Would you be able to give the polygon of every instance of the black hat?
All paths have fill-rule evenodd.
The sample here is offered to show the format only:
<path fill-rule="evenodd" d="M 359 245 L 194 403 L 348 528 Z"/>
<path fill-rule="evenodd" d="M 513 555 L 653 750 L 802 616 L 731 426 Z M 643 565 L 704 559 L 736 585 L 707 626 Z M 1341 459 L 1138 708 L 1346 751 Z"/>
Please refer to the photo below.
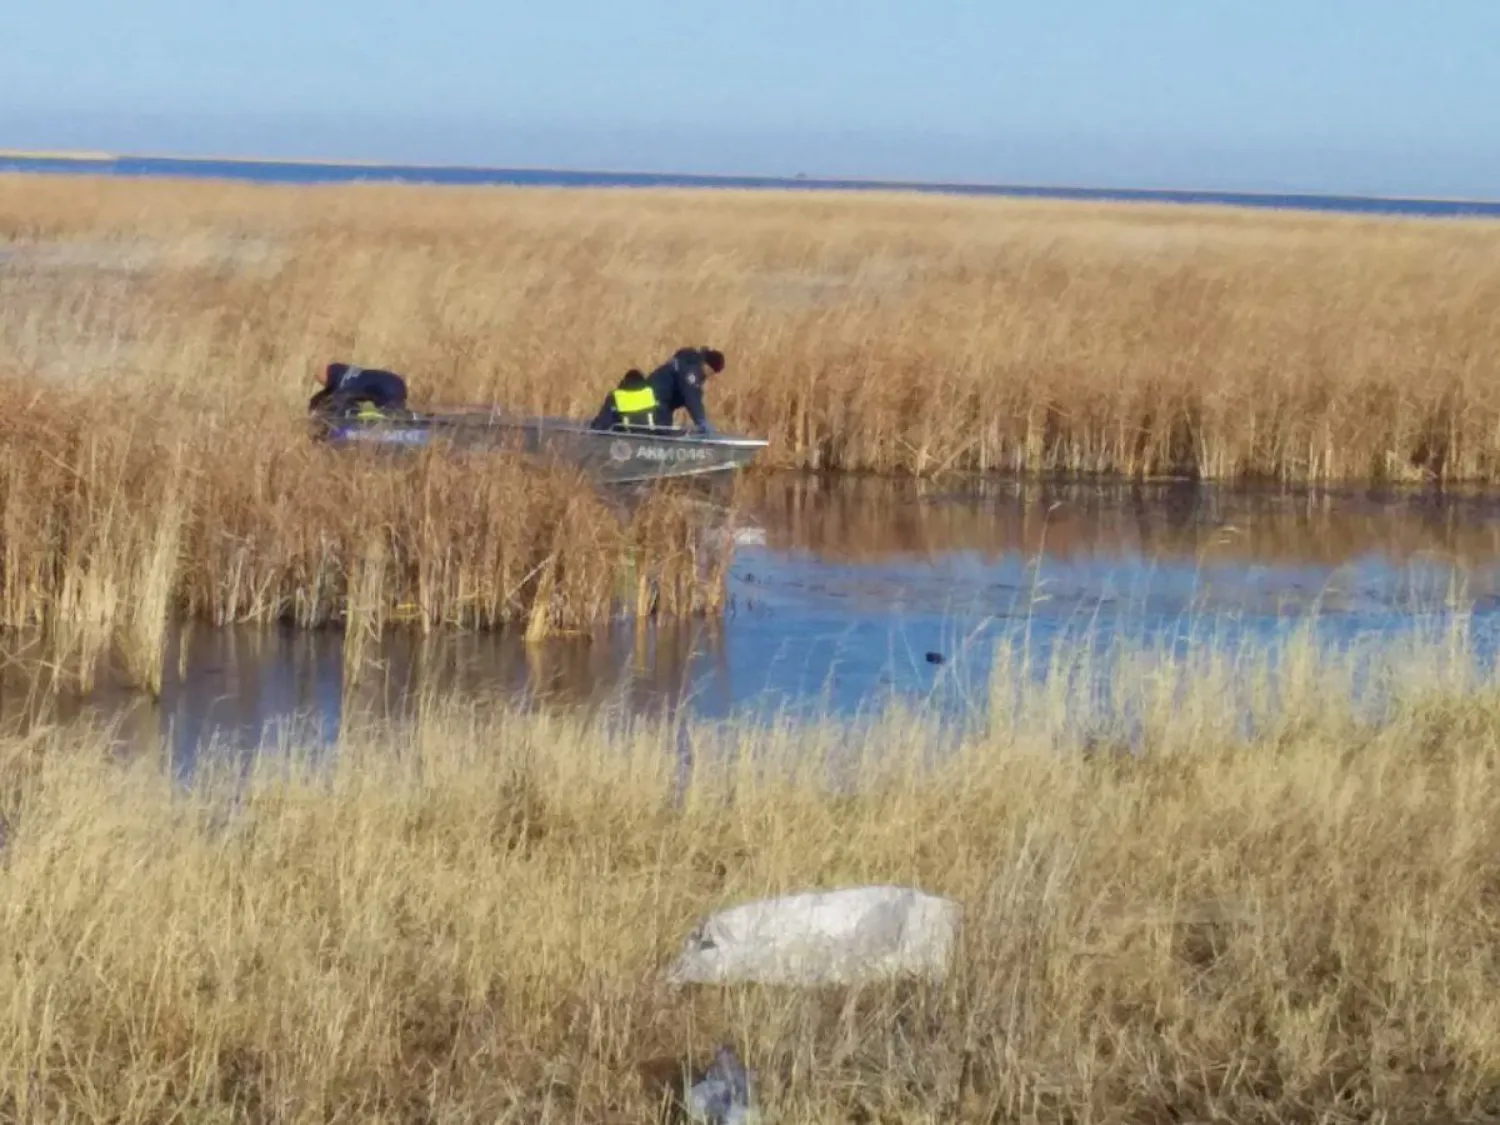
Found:
<path fill-rule="evenodd" d="M 716 373 L 722 372 L 725 366 L 725 357 L 722 351 L 711 348 L 703 348 L 702 353 L 705 363 Z"/>

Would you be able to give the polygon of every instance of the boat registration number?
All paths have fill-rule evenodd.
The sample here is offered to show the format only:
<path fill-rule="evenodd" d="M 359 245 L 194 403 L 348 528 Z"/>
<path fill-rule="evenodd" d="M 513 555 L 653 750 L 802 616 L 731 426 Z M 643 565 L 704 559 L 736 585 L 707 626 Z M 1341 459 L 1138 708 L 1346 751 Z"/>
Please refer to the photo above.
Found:
<path fill-rule="evenodd" d="M 672 448 L 648 446 L 633 447 L 629 442 L 615 441 L 610 446 L 610 457 L 612 461 L 623 462 L 631 459 L 664 462 L 699 462 L 709 460 L 710 451 L 700 447 Z"/>
<path fill-rule="evenodd" d="M 404 444 L 421 444 L 429 438 L 428 432 L 420 429 L 408 430 L 382 430 L 350 429 L 339 432 L 341 440 Z"/>

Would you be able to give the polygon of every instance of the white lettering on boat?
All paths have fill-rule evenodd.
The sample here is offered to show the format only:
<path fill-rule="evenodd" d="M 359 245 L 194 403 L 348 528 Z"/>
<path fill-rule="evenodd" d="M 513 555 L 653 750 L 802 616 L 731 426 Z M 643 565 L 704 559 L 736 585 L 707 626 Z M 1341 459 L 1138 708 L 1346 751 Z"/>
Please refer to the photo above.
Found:
<path fill-rule="evenodd" d="M 347 441 L 370 441 L 386 443 L 413 444 L 421 444 L 430 436 L 426 430 L 377 430 L 351 429 L 341 431 L 340 436 Z"/>
<path fill-rule="evenodd" d="M 636 450 L 635 459 L 657 461 L 704 461 L 710 459 L 710 450 L 698 447 L 674 448 L 643 446 Z"/>

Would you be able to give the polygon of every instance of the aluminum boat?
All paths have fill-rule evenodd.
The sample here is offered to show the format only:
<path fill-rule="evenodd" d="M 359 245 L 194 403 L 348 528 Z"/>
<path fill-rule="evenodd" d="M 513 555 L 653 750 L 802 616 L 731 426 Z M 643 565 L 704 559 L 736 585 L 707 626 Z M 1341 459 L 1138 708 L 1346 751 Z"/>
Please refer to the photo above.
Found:
<path fill-rule="evenodd" d="M 427 412 L 399 411 L 377 417 L 343 416 L 314 418 L 314 438 L 334 446 L 420 448 L 439 443 L 461 451 L 513 451 L 544 458 L 555 458 L 582 468 L 601 483 L 626 483 L 727 473 L 746 467 L 769 442 L 763 439 L 724 434 L 702 435 L 678 428 L 596 430 L 575 420 L 546 417 L 515 417 L 488 410 L 462 408 Z"/>

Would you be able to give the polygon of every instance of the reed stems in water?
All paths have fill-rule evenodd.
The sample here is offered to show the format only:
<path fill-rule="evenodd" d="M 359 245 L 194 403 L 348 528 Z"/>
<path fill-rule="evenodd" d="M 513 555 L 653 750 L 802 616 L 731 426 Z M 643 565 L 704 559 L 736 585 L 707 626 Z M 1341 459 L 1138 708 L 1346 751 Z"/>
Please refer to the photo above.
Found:
<path fill-rule="evenodd" d="M 397 459 L 312 448 L 292 426 L 199 430 L 186 408 L 165 408 L 161 419 L 118 420 L 114 402 L 58 390 L 38 396 L 0 421 L 0 562 L 6 630 L 15 635 L 40 629 L 65 682 L 87 692 L 107 655 L 117 651 L 125 677 L 146 690 L 159 692 L 168 624 L 194 618 L 214 625 L 287 622 L 304 629 L 343 625 L 351 677 L 373 637 L 396 621 L 419 629 L 524 627 L 535 633 L 596 625 L 636 611 L 634 599 L 617 597 L 615 576 L 630 564 L 671 594 L 650 606 L 654 613 L 691 615 L 718 611 L 708 586 L 723 576 L 693 544 L 706 533 L 701 513 L 671 488 L 647 496 L 632 513 L 613 508 L 576 473 L 499 457 L 447 459 L 439 449 Z"/>

